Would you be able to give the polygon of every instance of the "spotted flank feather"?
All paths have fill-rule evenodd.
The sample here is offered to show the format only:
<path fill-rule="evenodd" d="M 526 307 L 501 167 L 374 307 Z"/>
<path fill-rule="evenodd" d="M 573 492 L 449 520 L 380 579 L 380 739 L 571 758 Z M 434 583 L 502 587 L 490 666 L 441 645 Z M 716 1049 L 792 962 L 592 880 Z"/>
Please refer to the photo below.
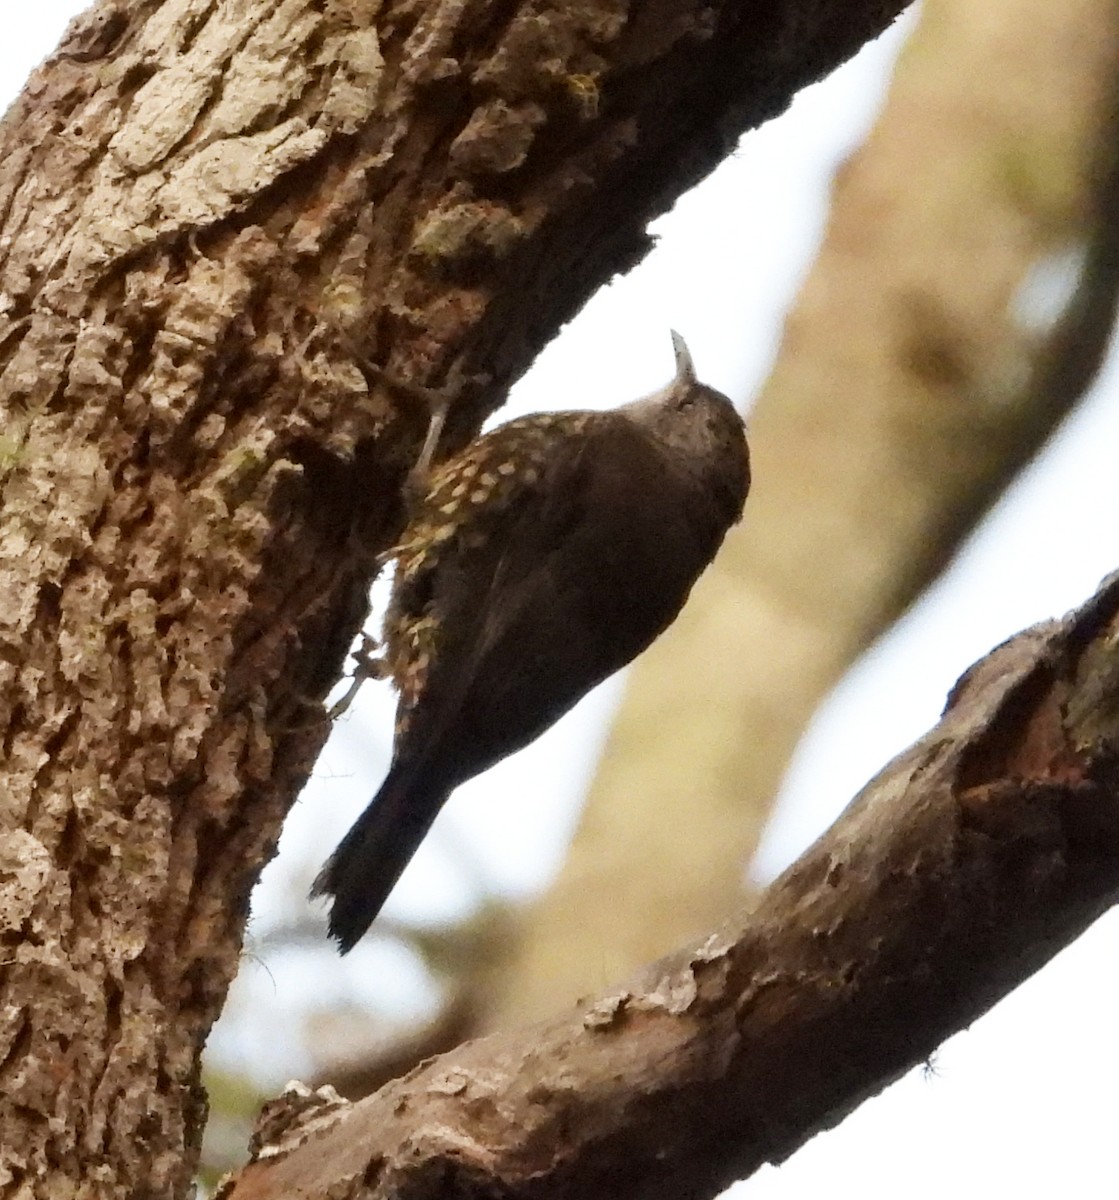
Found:
<path fill-rule="evenodd" d="M 514 420 L 473 441 L 461 454 L 436 468 L 401 541 L 384 554 L 386 560 L 395 560 L 394 593 L 385 624 L 385 658 L 399 694 L 397 733 L 403 732 L 423 692 L 428 671 L 437 652 L 440 624 L 424 586 L 448 555 L 482 545 L 518 495 L 529 495 L 541 482 L 558 437 L 579 437 L 601 414 L 579 411 L 535 415 Z"/>

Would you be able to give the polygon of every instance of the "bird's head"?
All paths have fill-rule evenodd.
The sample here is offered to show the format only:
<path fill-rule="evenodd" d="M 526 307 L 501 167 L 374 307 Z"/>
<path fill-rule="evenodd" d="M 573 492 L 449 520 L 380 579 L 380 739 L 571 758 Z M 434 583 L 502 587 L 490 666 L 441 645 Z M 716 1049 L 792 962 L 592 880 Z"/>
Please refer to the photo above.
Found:
<path fill-rule="evenodd" d="M 672 337 L 676 360 L 676 374 L 667 386 L 651 395 L 624 406 L 620 411 L 647 433 L 663 453 L 669 469 L 694 477 L 703 487 L 715 486 L 741 497 L 739 512 L 750 486 L 749 456 L 743 420 L 725 394 L 698 381 L 691 355 L 683 338 L 673 330 Z"/>

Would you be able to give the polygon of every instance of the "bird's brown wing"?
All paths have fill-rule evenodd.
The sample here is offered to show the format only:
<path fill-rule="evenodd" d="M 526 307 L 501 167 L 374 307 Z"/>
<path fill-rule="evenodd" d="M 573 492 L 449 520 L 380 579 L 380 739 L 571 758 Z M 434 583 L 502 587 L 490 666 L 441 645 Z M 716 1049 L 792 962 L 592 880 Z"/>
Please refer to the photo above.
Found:
<path fill-rule="evenodd" d="M 520 489 L 480 545 L 442 555 L 429 584 L 443 633 L 400 753 L 423 764 L 422 769 L 460 782 L 526 744 L 572 706 L 586 691 L 631 660 L 672 621 L 706 562 L 689 520 L 688 499 L 649 440 L 623 420 L 606 415 L 593 429 L 555 445 L 546 472 L 537 483 Z"/>

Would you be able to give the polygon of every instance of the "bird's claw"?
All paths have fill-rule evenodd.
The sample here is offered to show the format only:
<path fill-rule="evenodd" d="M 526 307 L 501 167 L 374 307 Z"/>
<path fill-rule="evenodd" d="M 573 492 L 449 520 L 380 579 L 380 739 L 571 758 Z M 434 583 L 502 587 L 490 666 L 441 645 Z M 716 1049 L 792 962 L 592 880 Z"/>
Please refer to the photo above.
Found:
<path fill-rule="evenodd" d="M 488 374 L 466 375 L 457 364 L 452 366 L 446 383 L 440 387 L 429 387 L 401 377 L 370 359 L 364 352 L 351 333 L 336 326 L 337 331 L 369 387 L 380 385 L 399 395 L 425 405 L 428 415 L 429 423 L 422 449 L 408 476 L 405 486 L 407 499 L 412 503 L 424 494 L 429 473 L 435 460 L 440 439 L 451 407 L 470 388 L 484 387 L 492 381 Z"/>
<path fill-rule="evenodd" d="M 349 686 L 343 696 L 327 711 L 327 719 L 332 722 L 345 713 L 353 702 L 363 682 L 367 679 L 382 679 L 388 675 L 388 666 L 384 659 L 375 655 L 379 647 L 377 640 L 363 632 L 361 636 L 362 642 L 361 648 L 353 653 L 355 665 Z"/>

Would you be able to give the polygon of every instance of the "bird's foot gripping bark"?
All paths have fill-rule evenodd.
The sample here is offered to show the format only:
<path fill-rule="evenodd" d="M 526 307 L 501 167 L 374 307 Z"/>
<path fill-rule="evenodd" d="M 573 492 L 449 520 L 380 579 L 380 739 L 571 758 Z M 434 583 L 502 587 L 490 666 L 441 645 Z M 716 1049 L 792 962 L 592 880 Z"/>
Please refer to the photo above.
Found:
<path fill-rule="evenodd" d="M 363 632 L 361 636 L 362 644 L 361 648 L 353 653 L 355 664 L 350 684 L 343 696 L 328 710 L 327 717 L 329 721 L 334 721 L 346 712 L 355 698 L 363 682 L 367 679 L 381 679 L 387 677 L 389 672 L 387 664 L 384 659 L 375 655 L 380 646 L 376 639 Z"/>
<path fill-rule="evenodd" d="M 419 455 L 404 485 L 410 502 L 423 492 L 427 476 L 434 461 L 439 442 L 451 405 L 463 389 L 466 380 L 457 379 L 440 388 L 432 388 L 403 379 L 355 351 L 355 359 L 368 385 L 381 384 L 397 394 L 422 404 L 427 409 L 429 423 L 424 442 Z"/>
<path fill-rule="evenodd" d="M 411 506 L 426 493 L 428 476 L 436 459 L 439 443 L 450 409 L 467 390 L 487 385 L 492 380 L 488 374 L 467 375 L 456 365 L 452 366 L 446 383 L 439 387 L 429 387 L 401 377 L 370 359 L 347 331 L 339 330 L 345 345 L 365 379 L 368 386 L 381 385 L 396 394 L 424 406 L 428 417 L 428 427 L 420 453 L 404 484 L 406 501 Z"/>

